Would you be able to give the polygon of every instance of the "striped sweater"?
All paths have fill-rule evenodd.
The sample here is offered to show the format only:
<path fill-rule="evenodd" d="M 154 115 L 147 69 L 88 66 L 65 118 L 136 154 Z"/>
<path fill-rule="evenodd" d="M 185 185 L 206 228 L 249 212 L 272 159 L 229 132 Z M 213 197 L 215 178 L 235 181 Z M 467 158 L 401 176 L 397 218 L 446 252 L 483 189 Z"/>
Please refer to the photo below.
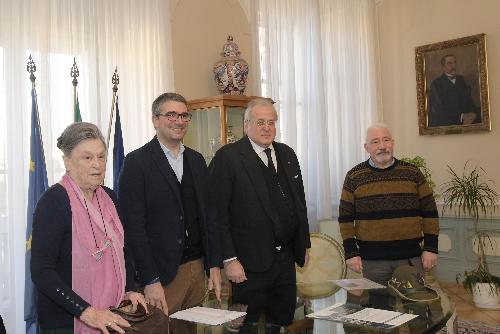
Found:
<path fill-rule="evenodd" d="M 359 164 L 348 172 L 345 179 L 341 196 L 339 211 L 339 224 L 344 246 L 346 259 L 358 256 L 366 260 L 382 260 L 403 259 L 420 256 L 422 250 L 437 253 L 439 228 L 438 214 L 433 194 L 424 177 L 418 168 L 411 164 L 395 159 L 395 164 L 385 169 L 378 169 L 371 166 L 368 161 Z"/>

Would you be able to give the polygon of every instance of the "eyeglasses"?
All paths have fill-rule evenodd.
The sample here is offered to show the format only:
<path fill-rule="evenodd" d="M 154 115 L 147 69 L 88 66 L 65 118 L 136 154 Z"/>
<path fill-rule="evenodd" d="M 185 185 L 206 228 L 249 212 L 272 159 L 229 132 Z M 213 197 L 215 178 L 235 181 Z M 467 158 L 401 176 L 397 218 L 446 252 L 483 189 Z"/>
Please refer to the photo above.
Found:
<path fill-rule="evenodd" d="M 191 120 L 192 116 L 192 114 L 188 113 L 180 113 L 180 114 L 174 111 L 171 111 L 167 112 L 162 114 L 162 113 L 157 114 L 158 117 L 162 116 L 167 118 L 170 121 L 175 121 L 180 118 L 181 118 L 181 120 L 185 122 L 189 122 Z"/>
<path fill-rule="evenodd" d="M 273 127 L 275 126 L 276 122 L 276 120 L 267 120 L 259 119 L 255 121 L 255 124 L 260 127 L 261 127 L 267 124 L 268 126 Z M 245 121 L 249 122 L 252 120 L 247 120 Z"/>

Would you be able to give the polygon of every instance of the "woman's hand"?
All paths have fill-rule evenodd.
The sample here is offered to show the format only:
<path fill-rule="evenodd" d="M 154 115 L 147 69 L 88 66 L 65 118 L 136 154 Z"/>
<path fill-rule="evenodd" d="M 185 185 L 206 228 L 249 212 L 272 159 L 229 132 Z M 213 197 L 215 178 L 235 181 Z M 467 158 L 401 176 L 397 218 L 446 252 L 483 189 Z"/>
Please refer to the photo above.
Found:
<path fill-rule="evenodd" d="M 80 320 L 90 327 L 95 328 L 101 330 L 103 334 L 109 334 L 108 328 L 110 328 L 121 334 L 123 334 L 126 332 L 120 327 L 130 327 L 129 323 L 121 317 L 119 315 L 115 314 L 108 310 L 98 310 L 90 306 L 80 315 Z"/>
<path fill-rule="evenodd" d="M 147 307 L 146 302 L 144 296 L 140 293 L 132 291 L 129 291 L 125 293 L 124 300 L 130 300 L 132 304 L 132 312 L 136 312 L 138 303 L 139 303 L 143 306 L 147 313 L 149 313 Z"/>

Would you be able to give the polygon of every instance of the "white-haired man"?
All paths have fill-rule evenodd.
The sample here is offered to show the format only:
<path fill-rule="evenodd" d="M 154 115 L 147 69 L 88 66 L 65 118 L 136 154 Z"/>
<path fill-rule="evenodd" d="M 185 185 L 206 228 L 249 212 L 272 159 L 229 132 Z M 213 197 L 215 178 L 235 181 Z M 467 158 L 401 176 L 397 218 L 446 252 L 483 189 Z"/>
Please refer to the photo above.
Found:
<path fill-rule="evenodd" d="M 245 113 L 244 129 L 246 136 L 235 143 L 223 146 L 216 154 L 209 167 L 213 185 L 216 190 L 218 220 L 221 233 L 221 247 L 226 275 L 232 283 L 233 303 L 248 305 L 246 322 L 257 322 L 263 312 L 268 323 L 284 326 L 292 322 L 296 301 L 295 261 L 301 267 L 306 261 L 306 249 L 310 247 L 310 242 L 304 191 L 300 167 L 294 151 L 285 144 L 275 142 L 277 114 L 272 103 L 264 99 L 253 99 L 249 104 Z M 265 331 L 269 334 L 280 329 L 276 328 Z M 244 326 L 239 333 L 246 333 Z"/>
<path fill-rule="evenodd" d="M 363 276 L 378 283 L 386 285 L 396 267 L 406 264 L 414 265 L 422 274 L 437 264 L 439 226 L 437 209 L 432 191 L 420 170 L 412 164 L 404 162 L 393 157 L 394 140 L 388 128 L 384 125 L 375 125 L 368 128 L 364 146 L 371 158 L 351 169 L 346 175 L 341 196 L 339 211 L 339 221 L 345 252 L 346 261 L 349 268 L 356 272 L 363 272 Z"/>

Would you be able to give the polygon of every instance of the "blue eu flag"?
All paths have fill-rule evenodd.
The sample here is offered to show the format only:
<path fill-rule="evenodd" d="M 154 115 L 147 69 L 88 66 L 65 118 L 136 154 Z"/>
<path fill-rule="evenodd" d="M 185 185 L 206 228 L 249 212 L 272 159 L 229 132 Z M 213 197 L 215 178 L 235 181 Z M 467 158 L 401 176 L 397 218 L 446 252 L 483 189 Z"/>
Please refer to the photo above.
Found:
<path fill-rule="evenodd" d="M 39 122 L 35 88 L 31 91 L 32 100 L 31 132 L 30 143 L 29 183 L 28 197 L 27 218 L 26 243 L 25 270 L 25 289 L 24 318 L 26 322 L 26 334 L 32 334 L 38 333 L 36 301 L 36 290 L 31 279 L 30 265 L 31 255 L 32 227 L 34 210 L 38 200 L 48 187 L 47 175 L 40 127 Z"/>
<path fill-rule="evenodd" d="M 118 194 L 119 180 L 120 171 L 123 164 L 124 158 L 124 151 L 122 134 L 120 117 L 118 103 L 118 97 L 116 97 L 116 115 L 114 135 L 113 158 L 113 189 L 117 195 Z"/>

